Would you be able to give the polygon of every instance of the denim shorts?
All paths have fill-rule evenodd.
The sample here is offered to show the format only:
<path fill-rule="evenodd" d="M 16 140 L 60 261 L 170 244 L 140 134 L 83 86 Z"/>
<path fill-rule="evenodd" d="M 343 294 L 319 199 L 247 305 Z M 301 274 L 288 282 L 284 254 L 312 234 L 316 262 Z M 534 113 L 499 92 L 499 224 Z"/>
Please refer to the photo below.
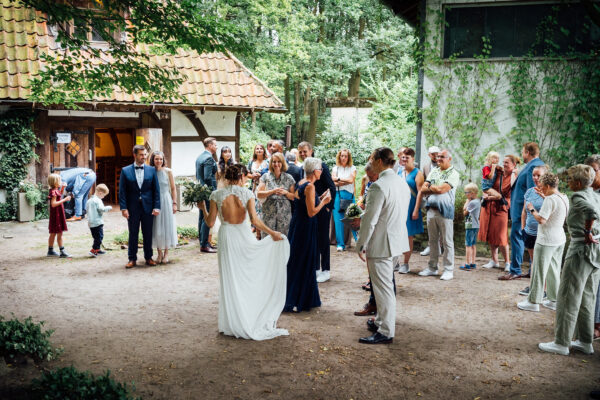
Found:
<path fill-rule="evenodd" d="M 527 249 L 533 249 L 535 245 L 537 237 L 537 235 L 530 235 L 523 231 L 523 235 L 524 247 Z"/>
<path fill-rule="evenodd" d="M 465 246 L 469 247 L 472 246 L 476 245 L 479 228 L 469 228 L 471 229 L 466 229 L 465 234 Z"/>

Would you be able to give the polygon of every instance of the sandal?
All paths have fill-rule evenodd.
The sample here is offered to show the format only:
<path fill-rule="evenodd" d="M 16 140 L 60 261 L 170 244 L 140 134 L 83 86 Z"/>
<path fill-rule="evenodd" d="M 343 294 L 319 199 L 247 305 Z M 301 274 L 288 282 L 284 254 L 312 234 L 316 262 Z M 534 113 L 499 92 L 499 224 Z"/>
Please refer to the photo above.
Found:
<path fill-rule="evenodd" d="M 371 291 L 371 283 L 369 280 L 368 282 L 362 285 L 362 289 L 366 291 Z"/>

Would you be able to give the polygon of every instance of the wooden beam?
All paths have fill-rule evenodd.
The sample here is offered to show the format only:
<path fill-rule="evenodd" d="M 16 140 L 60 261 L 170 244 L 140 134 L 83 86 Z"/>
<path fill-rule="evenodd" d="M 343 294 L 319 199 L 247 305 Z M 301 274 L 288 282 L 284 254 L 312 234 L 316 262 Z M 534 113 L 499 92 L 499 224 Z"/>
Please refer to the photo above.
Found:
<path fill-rule="evenodd" d="M 172 166 L 173 161 L 172 158 L 172 143 L 171 120 L 171 115 L 170 110 L 166 113 L 168 114 L 168 118 L 156 119 L 162 129 L 163 147 L 163 151 L 165 155 L 165 159 L 170 163 L 166 165 Z M 154 117 L 157 116 L 153 113 Z"/>
<path fill-rule="evenodd" d="M 50 139 L 51 130 L 48 123 L 48 113 L 45 109 L 39 112 L 34 123 L 34 131 L 36 135 L 41 141 L 42 143 L 36 146 L 35 151 L 39 158 L 39 163 L 36 169 L 36 181 L 45 185 L 48 174 L 49 176 L 52 146 Z"/>
<path fill-rule="evenodd" d="M 241 120 L 241 114 L 239 111 L 236 116 L 235 123 L 235 152 L 238 162 L 241 162 L 240 154 L 239 150 L 240 146 L 240 140 Z"/>
<path fill-rule="evenodd" d="M 203 140 L 210 136 L 209 135 L 206 129 L 199 118 L 196 115 L 195 111 L 191 110 L 181 110 L 182 114 L 185 115 L 192 124 L 202 141 Z"/>
<path fill-rule="evenodd" d="M 97 129 L 102 128 L 114 128 L 118 129 L 123 128 L 123 129 L 130 128 L 139 128 L 140 122 L 139 118 L 100 118 L 78 117 L 48 117 L 49 128 L 76 129 L 78 130 L 84 127 L 92 126 Z"/>
<path fill-rule="evenodd" d="M 182 136 L 180 137 L 174 136 L 171 137 L 171 142 L 202 142 L 203 140 L 198 136 Z"/>

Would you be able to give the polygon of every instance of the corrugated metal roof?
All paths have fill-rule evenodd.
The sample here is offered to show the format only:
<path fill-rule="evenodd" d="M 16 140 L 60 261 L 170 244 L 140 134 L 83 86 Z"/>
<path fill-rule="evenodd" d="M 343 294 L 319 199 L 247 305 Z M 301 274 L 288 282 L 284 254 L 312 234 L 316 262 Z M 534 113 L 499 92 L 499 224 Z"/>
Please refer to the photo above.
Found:
<path fill-rule="evenodd" d="M 185 100 L 176 100 L 165 103 L 179 105 L 231 107 L 244 107 L 269 110 L 283 110 L 284 106 L 281 100 L 261 81 L 255 76 L 237 59 L 232 55 L 218 52 L 199 54 L 195 51 L 179 49 L 175 55 L 151 55 L 151 62 L 159 66 L 175 66 L 184 80 L 178 91 Z M 0 0 L 0 100 L 27 100 L 30 94 L 29 81 L 39 75 L 43 62 L 40 58 L 41 53 L 53 54 L 56 48 L 53 37 L 48 34 L 47 28 L 41 14 L 14 0 Z M 141 95 L 125 93 L 118 87 L 109 98 L 99 97 L 88 100 L 92 102 L 114 102 L 141 103 Z M 149 46 L 141 45 L 138 50 L 147 54 Z"/>

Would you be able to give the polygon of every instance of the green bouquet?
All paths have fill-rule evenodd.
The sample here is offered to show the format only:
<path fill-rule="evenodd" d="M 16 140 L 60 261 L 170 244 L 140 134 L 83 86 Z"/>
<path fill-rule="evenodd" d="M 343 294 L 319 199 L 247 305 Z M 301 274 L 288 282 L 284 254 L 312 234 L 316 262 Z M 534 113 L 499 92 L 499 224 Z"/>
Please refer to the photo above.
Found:
<path fill-rule="evenodd" d="M 346 210 L 345 214 L 345 218 L 348 219 L 352 219 L 359 218 L 363 215 L 363 210 L 356 204 L 351 204 Z"/>
<path fill-rule="evenodd" d="M 182 184 L 185 189 L 183 195 L 183 203 L 189 206 L 193 206 L 200 202 L 209 200 L 210 196 L 212 192 L 212 188 L 205 184 L 197 183 L 191 181 L 187 181 Z"/>

